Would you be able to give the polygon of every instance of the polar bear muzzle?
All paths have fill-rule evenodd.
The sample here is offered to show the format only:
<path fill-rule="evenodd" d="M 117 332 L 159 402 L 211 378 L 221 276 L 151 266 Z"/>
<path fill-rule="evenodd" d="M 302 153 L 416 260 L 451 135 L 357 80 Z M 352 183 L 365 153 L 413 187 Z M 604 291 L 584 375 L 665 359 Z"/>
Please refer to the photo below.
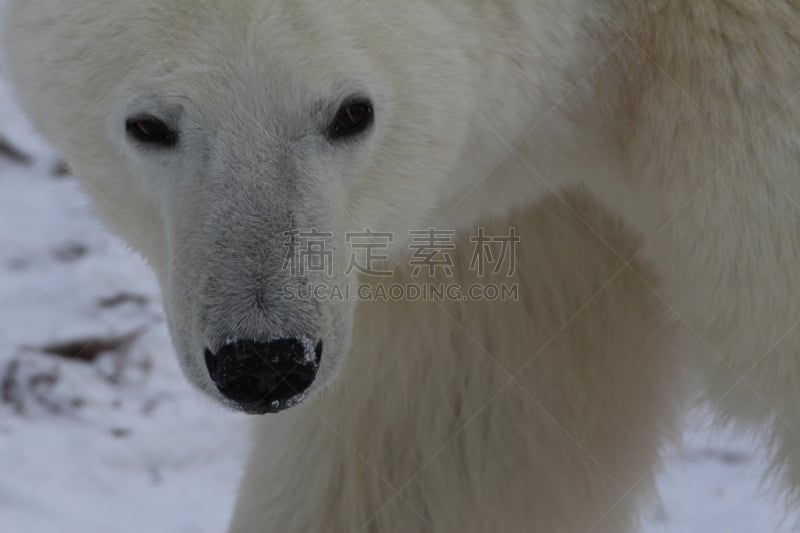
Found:
<path fill-rule="evenodd" d="M 302 401 L 306 392 L 315 380 L 321 359 L 322 341 L 314 345 L 310 339 L 287 338 L 263 342 L 249 340 L 229 341 L 215 354 L 207 348 L 205 352 L 205 360 L 212 380 L 223 395 L 237 404 L 240 409 L 251 414 L 275 413 L 291 407 Z"/>

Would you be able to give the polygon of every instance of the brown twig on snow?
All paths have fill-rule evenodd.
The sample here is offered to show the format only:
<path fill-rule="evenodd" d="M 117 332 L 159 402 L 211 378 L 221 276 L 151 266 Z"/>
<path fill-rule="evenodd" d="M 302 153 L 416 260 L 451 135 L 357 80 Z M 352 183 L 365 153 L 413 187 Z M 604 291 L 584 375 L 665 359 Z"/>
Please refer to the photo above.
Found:
<path fill-rule="evenodd" d="M 17 163 L 28 165 L 32 164 L 32 157 L 14 146 L 6 139 L 0 135 L 0 156 L 4 156 Z"/>
<path fill-rule="evenodd" d="M 0 401 L 5 404 L 11 405 L 16 412 L 21 412 L 23 409 L 17 376 L 19 368 L 19 359 L 13 358 L 6 368 L 0 386 Z"/>
<path fill-rule="evenodd" d="M 68 360 L 87 362 L 94 362 L 102 353 L 118 351 L 126 347 L 144 332 L 141 328 L 129 333 L 114 337 L 93 337 L 81 338 L 60 342 L 54 343 L 39 347 L 39 350 L 47 354 L 61 357 Z"/>

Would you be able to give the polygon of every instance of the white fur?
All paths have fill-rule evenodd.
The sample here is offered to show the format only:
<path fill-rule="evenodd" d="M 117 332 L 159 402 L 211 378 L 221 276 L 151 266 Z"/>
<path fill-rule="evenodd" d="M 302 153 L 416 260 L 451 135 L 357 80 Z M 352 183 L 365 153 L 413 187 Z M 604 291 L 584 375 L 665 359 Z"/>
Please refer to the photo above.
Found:
<path fill-rule="evenodd" d="M 799 214 L 800 6 L 789 0 L 537 0 L 457 1 L 257 0 L 18 0 L 10 5 L 6 35 L 10 71 L 33 122 L 80 174 L 110 226 L 147 257 L 160 279 L 178 356 L 191 382 L 220 400 L 202 364 L 201 348 L 232 332 L 244 336 L 297 334 L 313 329 L 326 343 L 314 401 L 257 421 L 256 440 L 230 533 L 364 531 L 505 532 L 631 531 L 664 445 L 693 390 L 704 394 L 721 415 L 771 432 L 776 464 L 793 495 L 800 482 L 797 356 L 800 347 Z M 288 221 L 333 229 L 339 247 L 344 231 L 366 227 L 402 234 L 424 227 L 458 228 L 463 240 L 478 223 L 501 230 L 515 224 L 522 238 L 517 275 L 521 302 L 382 303 L 297 305 L 277 303 L 265 313 L 255 311 L 254 291 L 275 295 L 286 280 L 275 271 L 279 235 Z M 355 92 L 368 93 L 377 108 L 374 130 L 359 142 L 333 149 L 317 136 L 313 106 L 332 104 Z M 124 136 L 124 118 L 139 109 L 178 113 L 185 138 L 177 154 L 137 151 Z M 468 256 L 457 256 L 456 279 L 472 283 Z"/>

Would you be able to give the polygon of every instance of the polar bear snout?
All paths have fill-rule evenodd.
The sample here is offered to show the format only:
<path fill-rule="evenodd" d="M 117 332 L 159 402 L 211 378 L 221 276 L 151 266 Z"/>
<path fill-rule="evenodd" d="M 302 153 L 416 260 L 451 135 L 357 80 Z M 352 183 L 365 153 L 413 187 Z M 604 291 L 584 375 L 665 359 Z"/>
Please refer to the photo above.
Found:
<path fill-rule="evenodd" d="M 236 404 L 239 409 L 252 414 L 276 413 L 295 405 L 303 400 L 306 392 L 315 380 L 322 356 L 322 341 L 315 344 L 308 338 L 285 338 L 263 342 L 249 340 L 229 341 L 214 354 L 210 349 L 205 349 L 205 358 L 210 376 L 221 394 Z"/>

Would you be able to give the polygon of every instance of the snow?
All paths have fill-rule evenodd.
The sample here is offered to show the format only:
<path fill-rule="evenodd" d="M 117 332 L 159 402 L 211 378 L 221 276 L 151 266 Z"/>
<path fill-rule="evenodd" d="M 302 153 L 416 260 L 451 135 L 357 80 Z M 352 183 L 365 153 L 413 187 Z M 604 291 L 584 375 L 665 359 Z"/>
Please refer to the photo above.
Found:
<path fill-rule="evenodd" d="M 245 453 L 249 419 L 222 409 L 191 389 L 179 371 L 167 333 L 158 288 L 146 265 L 103 229 L 81 189 L 78 177 L 60 176 L 58 156 L 33 133 L 14 104 L 0 68 L 0 135 L 33 158 L 30 165 L 0 155 L 0 438 L 0 533 L 90 533 L 162 531 L 177 533 L 222 533 L 231 513 Z M 643 533 L 765 533 L 786 531 L 779 497 L 759 487 L 766 463 L 760 445 L 732 432 L 706 429 L 706 418 L 701 411 L 689 421 L 682 446 L 667 451 L 667 464 L 659 479 L 660 502 L 645 508 Z"/>
<path fill-rule="evenodd" d="M 645 512 L 645 526 L 642 533 L 787 533 L 797 531 L 792 525 L 797 522 L 797 514 L 790 515 L 783 506 L 781 494 L 770 486 L 770 479 L 764 477 L 768 464 L 764 453 L 765 445 L 757 439 L 738 434 L 730 429 L 712 429 L 709 412 L 701 408 L 689 417 L 681 445 L 667 452 L 666 467 L 658 480 L 660 500 Z"/>
<path fill-rule="evenodd" d="M 223 533 L 232 510 L 246 448 L 247 418 L 228 412 L 189 387 L 178 368 L 167 333 L 158 287 L 147 266 L 101 227 L 75 177 L 55 175 L 60 161 L 54 152 L 34 135 L 13 102 L 8 87 L 0 78 L 0 136 L 31 155 L 35 162 L 30 167 L 0 155 L 0 407 L 0 533 L 91 533 L 159 531 L 182 533 Z M 45 353 L 59 350 L 95 360 L 83 361 Z M 92 351 L 105 343 L 116 348 L 98 356 Z"/>

